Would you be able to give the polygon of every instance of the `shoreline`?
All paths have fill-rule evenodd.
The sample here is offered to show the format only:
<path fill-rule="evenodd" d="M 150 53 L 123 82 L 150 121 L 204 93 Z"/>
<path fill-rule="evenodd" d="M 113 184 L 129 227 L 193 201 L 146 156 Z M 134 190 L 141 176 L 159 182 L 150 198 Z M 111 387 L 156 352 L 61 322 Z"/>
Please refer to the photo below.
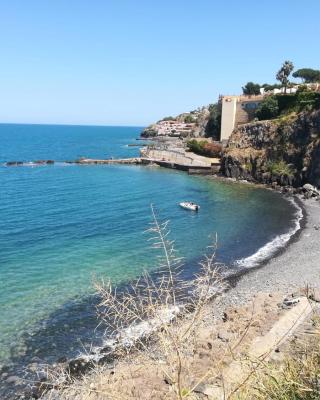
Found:
<path fill-rule="evenodd" d="M 243 286 L 242 281 L 247 282 L 246 276 L 254 274 L 258 271 L 262 270 L 271 262 L 277 259 L 289 251 L 291 246 L 300 241 L 305 228 L 308 224 L 308 209 L 311 202 L 315 203 L 315 207 L 317 207 L 320 215 L 320 203 L 312 200 L 303 201 L 299 197 L 295 196 L 299 203 L 299 207 L 303 210 L 303 217 L 300 222 L 300 227 L 297 232 L 294 233 L 286 244 L 257 265 L 251 268 L 244 268 L 230 277 L 230 281 L 233 282 L 225 292 L 221 293 L 213 300 L 211 306 L 217 309 L 218 316 L 222 312 L 222 308 L 239 303 L 235 297 L 239 296 L 240 304 L 242 304 L 250 298 L 253 294 L 252 292 L 244 294 L 247 290 L 247 286 Z M 232 183 L 241 183 L 230 178 L 226 178 L 217 176 L 206 176 L 205 178 L 221 180 Z M 246 183 L 260 188 L 267 189 L 275 191 L 275 190 L 265 185 L 248 182 Z M 285 197 L 288 202 L 292 196 L 286 196 L 282 193 L 278 191 L 279 195 Z M 253 293 L 258 293 L 261 287 L 257 285 L 253 287 L 257 290 Z M 238 293 L 237 288 L 240 284 L 240 290 Z M 232 300 L 228 299 L 231 294 Z M 244 184 L 247 182 L 241 182 Z M 319 233 L 319 239 L 320 237 L 320 231 Z"/>
<path fill-rule="evenodd" d="M 306 285 L 313 287 L 320 287 L 320 246 L 317 245 L 320 241 L 320 230 L 315 228 L 320 225 L 320 204 L 315 200 L 300 200 L 302 201 L 304 212 L 304 217 L 301 223 L 301 227 L 291 238 L 282 249 L 268 259 L 261 263 L 261 265 L 241 271 L 235 276 L 231 277 L 231 283 L 229 288 L 214 300 L 214 304 L 219 304 L 219 308 L 246 302 L 255 294 L 262 292 L 272 292 L 277 291 L 290 292 L 301 289 Z"/>
<path fill-rule="evenodd" d="M 304 290 L 307 283 L 311 288 L 320 287 L 320 264 L 317 268 L 320 258 L 320 248 L 317 244 L 320 238 L 320 229 L 313 228 L 320 223 L 320 203 L 314 200 L 303 201 L 304 215 L 300 228 L 283 248 L 259 266 L 241 271 L 241 275 L 232 276 L 227 289 L 219 293 L 207 304 L 205 314 L 199 329 L 200 335 L 212 335 L 224 346 L 228 346 L 223 342 L 230 342 L 230 330 L 235 328 L 226 328 L 225 317 L 229 318 L 230 313 L 240 314 L 241 318 L 250 319 L 251 312 L 257 307 L 256 313 L 265 315 L 256 329 L 248 335 L 250 340 L 255 340 L 260 337 L 264 338 L 265 344 L 267 339 L 269 330 L 281 322 L 281 318 L 285 319 L 287 314 L 292 312 L 282 307 L 284 297 L 291 298 Z M 94 368 L 90 371 L 85 372 L 86 382 L 92 382 L 90 386 L 96 387 L 98 380 L 102 382 L 101 370 Z M 120 368 L 120 373 L 132 359 L 131 354 L 127 361 L 120 360 L 103 370 L 106 378 L 109 374 L 110 368 L 114 371 Z M 292 335 L 288 333 L 283 345 Z M 50 391 L 47 395 L 43 395 L 45 399 L 50 398 Z M 77 390 L 77 386 L 71 386 L 71 390 Z M 300 304 L 307 303 L 306 297 Z M 196 351 L 204 352 L 201 348 Z M 217 351 L 213 348 L 212 352 Z M 147 371 L 143 372 L 148 375 Z"/>

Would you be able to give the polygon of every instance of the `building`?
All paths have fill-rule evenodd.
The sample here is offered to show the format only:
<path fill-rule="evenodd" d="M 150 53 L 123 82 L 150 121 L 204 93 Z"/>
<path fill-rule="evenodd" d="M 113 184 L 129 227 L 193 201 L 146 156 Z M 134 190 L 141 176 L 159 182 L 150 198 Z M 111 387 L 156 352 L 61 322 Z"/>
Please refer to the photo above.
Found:
<path fill-rule="evenodd" d="M 220 139 L 221 141 L 228 140 L 233 130 L 240 125 L 247 123 L 253 120 L 255 116 L 255 112 L 260 103 L 266 95 L 260 94 L 262 95 L 244 95 L 220 96 L 219 101 L 221 104 L 221 130 Z"/>
<path fill-rule="evenodd" d="M 195 127 L 195 123 L 189 123 L 179 122 L 175 120 L 162 120 L 155 125 L 155 127 L 157 131 L 157 136 L 186 136 L 191 135 Z"/>

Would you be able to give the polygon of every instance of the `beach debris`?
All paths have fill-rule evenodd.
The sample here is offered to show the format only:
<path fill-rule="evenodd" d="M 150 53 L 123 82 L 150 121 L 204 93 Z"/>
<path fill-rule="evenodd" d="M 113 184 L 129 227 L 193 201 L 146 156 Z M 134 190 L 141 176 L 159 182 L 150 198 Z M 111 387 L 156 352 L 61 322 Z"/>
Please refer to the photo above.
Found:
<path fill-rule="evenodd" d="M 290 307 L 294 306 L 300 302 L 300 299 L 295 297 L 286 297 L 283 301 L 281 305 L 281 308 L 292 308 Z"/>

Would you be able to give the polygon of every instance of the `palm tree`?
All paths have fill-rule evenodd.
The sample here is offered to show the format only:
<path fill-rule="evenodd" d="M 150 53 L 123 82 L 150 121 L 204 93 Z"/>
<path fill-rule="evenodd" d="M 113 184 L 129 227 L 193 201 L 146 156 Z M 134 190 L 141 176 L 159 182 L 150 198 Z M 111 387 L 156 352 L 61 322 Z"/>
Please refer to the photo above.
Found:
<path fill-rule="evenodd" d="M 280 70 L 278 72 L 276 76 L 276 79 L 279 80 L 284 87 L 284 93 L 286 93 L 287 88 L 289 81 L 289 79 L 288 78 L 292 71 L 293 71 L 294 67 L 293 63 L 290 61 L 285 61 L 282 66 Z"/>

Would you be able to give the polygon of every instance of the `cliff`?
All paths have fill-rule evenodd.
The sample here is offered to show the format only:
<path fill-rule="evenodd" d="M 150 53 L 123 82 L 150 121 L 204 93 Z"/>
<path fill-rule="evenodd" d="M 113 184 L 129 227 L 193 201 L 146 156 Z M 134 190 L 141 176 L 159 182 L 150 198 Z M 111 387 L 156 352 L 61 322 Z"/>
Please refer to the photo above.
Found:
<path fill-rule="evenodd" d="M 221 171 L 224 176 L 275 185 L 299 187 L 307 183 L 320 187 L 320 110 L 311 112 L 293 113 L 275 120 L 261 121 L 244 125 L 235 130 L 230 137 L 222 158 Z"/>

